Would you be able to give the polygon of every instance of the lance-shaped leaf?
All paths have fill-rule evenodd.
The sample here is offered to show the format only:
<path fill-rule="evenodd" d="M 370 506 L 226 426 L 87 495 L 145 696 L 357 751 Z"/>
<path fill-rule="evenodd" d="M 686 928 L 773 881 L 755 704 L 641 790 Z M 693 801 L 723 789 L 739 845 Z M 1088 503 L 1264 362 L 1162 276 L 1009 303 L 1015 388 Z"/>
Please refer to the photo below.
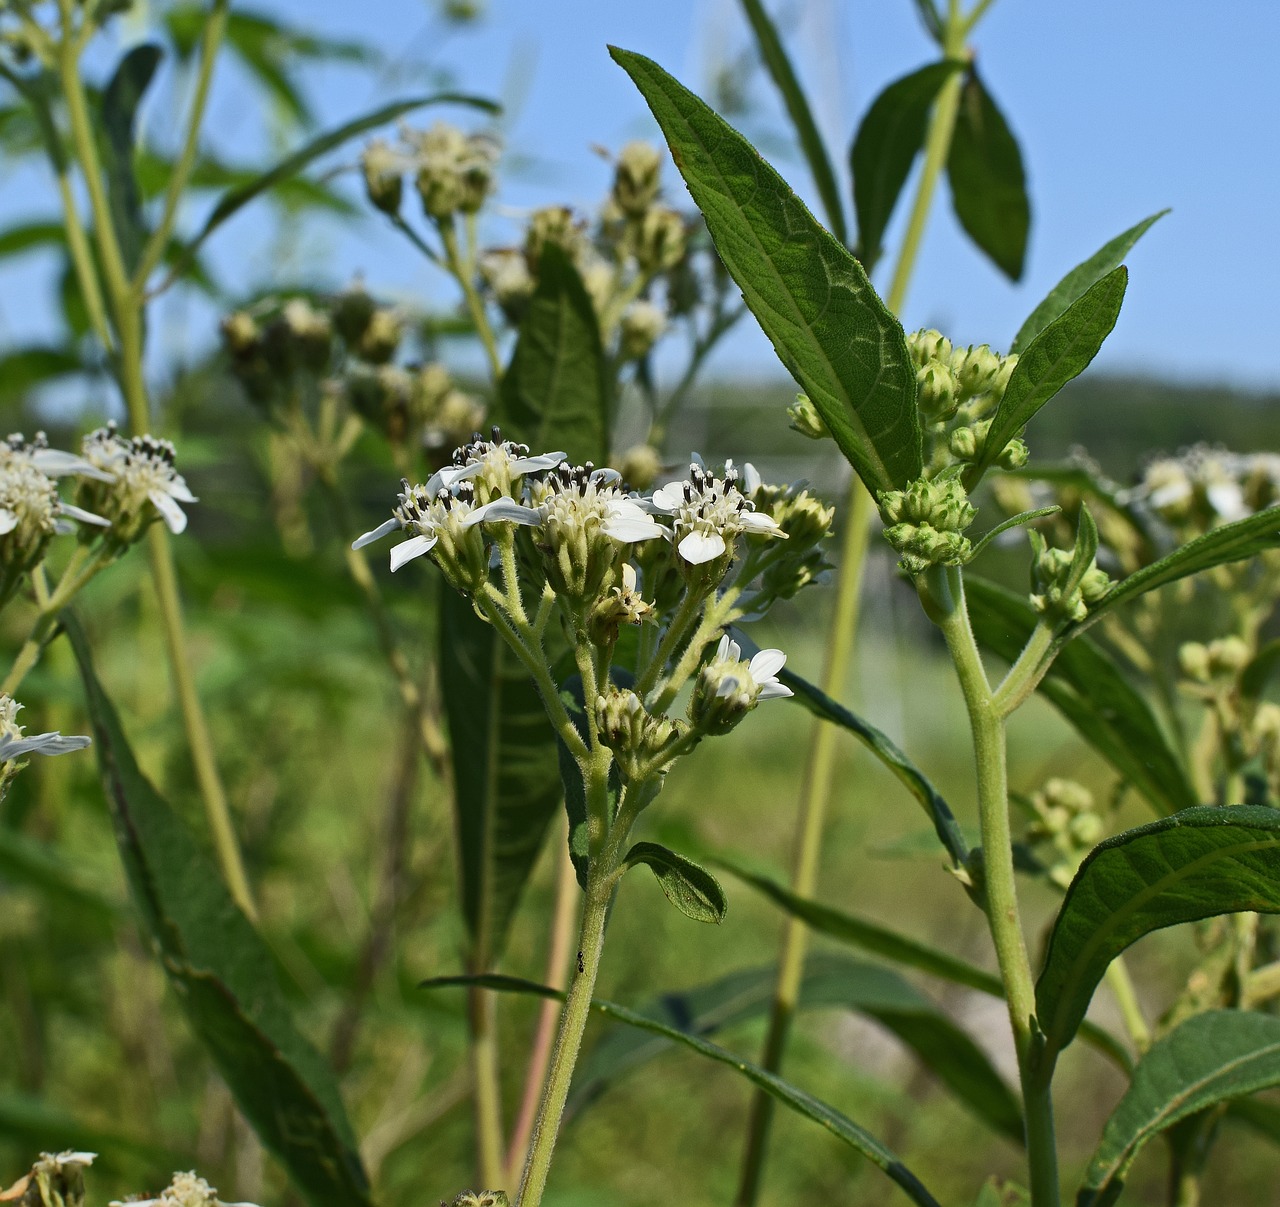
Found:
<path fill-rule="evenodd" d="M 508 436 L 528 444 L 534 452 L 565 451 L 573 461 L 603 463 L 609 448 L 609 379 L 595 310 L 577 270 L 562 249 L 550 244 L 541 255 L 538 284 L 523 320 L 511 361 L 503 377 L 494 418 Z"/>
<path fill-rule="evenodd" d="M 73 618 L 63 615 L 83 680 L 102 779 L 130 889 L 144 927 L 192 1027 L 217 1066 L 246 1118 L 287 1170 L 297 1186 L 315 1207 L 354 1207 L 371 1203 L 368 1184 L 334 1074 L 321 1056 L 295 1028 L 267 946 L 227 892 L 213 860 L 187 826 L 140 772 L 114 709 L 96 677 L 86 639 Z"/>
<path fill-rule="evenodd" d="M 1186 770 L 1146 699 L 1134 688 L 1108 653 L 1089 638 L 1077 637 L 1061 649 L 1038 688 L 1093 749 L 1106 760 L 1161 813 L 1171 813 L 1200 803 Z M 971 624 L 981 645 L 1012 663 L 1029 639 L 1039 619 L 1028 599 L 986 580 L 967 575 L 965 589 Z"/>
<path fill-rule="evenodd" d="M 659 1036 L 690 1049 L 709 1059 L 733 1068 L 748 1080 L 797 1113 L 815 1122 L 872 1161 L 920 1207 L 940 1207 L 937 1201 L 910 1170 L 885 1146 L 870 1133 L 833 1107 L 738 1055 L 687 1032 L 610 1001 L 593 998 L 591 1006 L 598 1013 Z M 476 986 L 502 991 L 523 993 L 563 1001 L 566 994 L 543 985 L 511 976 L 488 975 L 431 978 L 420 987 Z"/>
<path fill-rule="evenodd" d="M 1030 224 L 1030 209 L 1021 154 L 1015 135 L 972 64 L 963 85 L 947 166 L 954 212 L 967 234 L 1004 274 L 1014 281 L 1021 279 Z"/>
<path fill-rule="evenodd" d="M 743 9 L 751 26 L 761 58 L 781 96 L 821 199 L 829 228 L 841 244 L 848 243 L 840 194 L 829 157 L 807 100 L 777 31 L 761 0 L 741 0 Z"/>
<path fill-rule="evenodd" d="M 625 869 L 643 864 L 651 869 L 668 900 L 684 915 L 696 921 L 719 924 L 723 919 L 728 905 L 722 888 L 713 875 L 693 861 L 657 843 L 640 841 L 629 850 L 623 861 Z"/>
<path fill-rule="evenodd" d="M 138 186 L 134 171 L 135 129 L 137 110 L 162 58 L 160 46 L 144 43 L 132 48 L 125 54 L 103 93 L 102 102 L 102 123 L 104 132 L 105 168 L 112 216 L 127 269 L 133 271 L 145 233 Z"/>
<path fill-rule="evenodd" d="M 1056 394 L 1087 367 L 1116 323 L 1127 283 L 1127 269 L 1121 266 L 1102 278 L 1037 335 L 1018 360 L 992 421 L 981 455 L 965 473 L 964 484 L 970 492 L 1012 439 L 1016 438 L 1031 418 Z"/>
<path fill-rule="evenodd" d="M 1280 811 L 1264 806 L 1198 806 L 1106 840 L 1090 852 L 1073 879 L 1055 921 L 1043 968 L 1036 985 L 1037 1012 L 1049 1059 L 1071 1041 L 1110 962 L 1131 944 L 1153 930 L 1232 912 L 1280 913 Z"/>
<path fill-rule="evenodd" d="M 471 936 L 473 968 L 490 968 L 501 952 L 510 922 L 560 803 L 562 791 L 555 736 L 536 686 L 516 657 L 488 625 L 475 615 L 468 600 L 443 583 L 440 635 L 440 677 L 450 735 L 463 914 Z"/>
<path fill-rule="evenodd" d="M 650 59 L 611 47 L 611 53 L 641 90 L 669 143 L 676 164 L 705 219 L 720 256 L 781 359 L 811 399 L 840 448 L 873 493 L 904 485 L 922 474 L 921 432 L 917 410 L 915 372 L 900 324 L 879 300 L 858 261 L 816 221 L 778 174 L 739 133 Z"/>
<path fill-rule="evenodd" d="M 957 821 L 948 804 L 932 784 L 887 735 L 825 694 L 814 685 L 784 669 L 778 679 L 792 690 L 794 699 L 815 714 L 850 731 L 918 800 L 931 820 L 938 838 L 955 866 L 962 866 L 968 854 L 968 847 Z"/>
<path fill-rule="evenodd" d="M 883 237 L 900 194 L 924 142 L 930 113 L 943 84 L 964 66 L 959 61 L 945 60 L 925 66 L 891 83 L 875 98 L 860 124 L 849 153 L 858 230 L 857 257 L 869 273 L 881 257 Z"/>
<path fill-rule="evenodd" d="M 1104 245 L 1099 251 L 1070 271 L 1031 313 L 1020 328 L 1010 347 L 1010 352 L 1021 353 L 1031 342 L 1042 331 L 1099 280 L 1121 265 L 1128 253 L 1146 231 L 1170 210 L 1166 209 L 1146 218 Z"/>
<path fill-rule="evenodd" d="M 1221 565 L 1248 559 L 1268 550 L 1280 547 L 1280 508 L 1272 507 L 1237 521 L 1222 525 L 1180 547 L 1169 555 L 1122 580 L 1097 604 L 1091 607 L 1089 616 L 1074 631 L 1091 624 L 1105 612 L 1140 595 L 1178 580 Z"/>
<path fill-rule="evenodd" d="M 1185 1118 L 1215 1104 L 1280 1084 L 1280 1018 L 1254 1012 L 1219 1010 L 1192 1016 L 1150 1047 L 1136 1066 L 1130 1086 L 1106 1123 L 1103 1136 L 1087 1170 L 1077 1198 L 1077 1207 L 1106 1207 L 1119 1197 L 1127 1171 L 1143 1146 L 1156 1135 Z"/>
<path fill-rule="evenodd" d="M 436 104 L 454 104 L 468 106 L 492 113 L 498 110 L 493 103 L 477 97 L 451 93 L 438 93 L 393 102 L 318 135 L 251 180 L 230 189 L 219 198 L 209 216 L 184 251 L 184 260 L 192 255 L 212 233 L 245 205 L 263 193 L 294 177 L 324 155 L 361 134 L 385 124 L 414 109 Z"/>
<path fill-rule="evenodd" d="M 770 878 L 758 874 L 734 861 L 720 857 L 715 863 L 771 900 L 789 914 L 802 920 L 814 930 L 858 949 L 879 955 L 893 962 L 996 997 L 1004 998 L 1000 977 L 869 920 L 799 896 Z M 1081 1029 L 1083 1039 L 1122 1069 L 1130 1068 L 1130 1059 L 1124 1047 L 1105 1030 L 1086 1022 Z"/>
<path fill-rule="evenodd" d="M 894 970 L 830 952 L 809 957 L 800 983 L 800 1008 L 840 1008 L 861 1013 L 889 1029 L 976 1116 L 998 1132 L 1021 1144 L 1023 1137 L 1022 1115 L 1015 1096 L 968 1034 L 949 1019 L 929 999 Z M 767 967 L 737 971 L 712 983 L 683 991 L 663 993 L 638 1009 L 639 1013 L 687 1033 L 705 1038 L 726 1027 L 767 1015 L 776 989 L 777 968 Z M 616 1028 L 605 1033 L 579 1064 L 571 1108 L 580 1108 L 602 1092 L 614 1078 L 671 1048 L 664 1037 L 636 1033 L 633 1029 Z"/>

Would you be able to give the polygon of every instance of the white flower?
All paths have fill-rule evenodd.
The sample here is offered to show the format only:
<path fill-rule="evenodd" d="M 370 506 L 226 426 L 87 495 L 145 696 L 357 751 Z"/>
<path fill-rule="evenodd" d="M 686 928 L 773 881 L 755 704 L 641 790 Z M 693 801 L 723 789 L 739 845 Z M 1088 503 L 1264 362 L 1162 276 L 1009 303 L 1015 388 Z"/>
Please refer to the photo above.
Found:
<path fill-rule="evenodd" d="M 741 532 L 765 536 L 786 536 L 772 518 L 754 510 L 754 506 L 738 488 L 738 474 L 732 462 L 727 462 L 723 478 L 710 474 L 698 459 L 690 464 L 690 474 L 687 480 L 667 485 L 654 492 L 651 502 L 653 510 L 673 517 L 673 535 L 680 555 L 686 562 L 696 565 L 712 561 L 726 554 L 734 538 Z"/>
<path fill-rule="evenodd" d="M 64 736 L 57 731 L 25 737 L 23 727 L 17 724 L 16 716 L 23 706 L 7 695 L 0 694 L 0 764 L 9 762 L 28 753 L 38 753 L 44 755 L 57 755 L 80 750 L 90 745 L 91 739 L 86 736 Z M 80 1154 L 68 1153 L 58 1159 L 68 1159 L 87 1155 L 92 1160 L 92 1154 Z"/>
<path fill-rule="evenodd" d="M 28 443 L 20 433 L 10 434 L 0 446 L 0 469 L 7 468 L 16 461 L 28 462 L 50 478 L 73 474 L 108 482 L 113 481 L 113 475 L 100 469 L 84 458 L 71 453 L 49 447 L 45 433 L 41 431 L 36 433 L 34 440 Z"/>
<path fill-rule="evenodd" d="M 93 500 L 109 517 L 118 537 L 126 542 L 135 539 L 148 522 L 145 505 L 149 502 L 174 535 L 184 532 L 188 518 L 178 504 L 197 502 L 183 478 L 174 468 L 176 454 L 173 444 L 167 440 L 147 435 L 122 438 L 113 422 L 85 436 L 82 447 L 85 460 L 108 476 L 111 487 L 86 490 L 84 496 Z"/>
<path fill-rule="evenodd" d="M 747 664 L 742 661 L 740 646 L 727 635 L 720 639 L 712 666 L 718 665 L 724 670 L 716 689 L 716 695 L 723 698 L 735 695 L 749 697 L 751 702 L 790 697 L 795 693 L 776 679 L 786 662 L 786 654 L 775 648 L 759 650 Z"/>
<path fill-rule="evenodd" d="M 500 497 L 515 498 L 521 494 L 520 483 L 523 475 L 540 473 L 558 465 L 566 459 L 564 451 L 531 456 L 528 446 L 503 440 L 500 429 L 496 426 L 491 429 L 491 439 L 485 440 L 477 433 L 472 441 L 456 450 L 451 465 L 444 467 L 430 478 L 425 488 L 434 495 L 442 488 L 449 488 L 462 481 L 474 481 L 480 502 L 485 503 Z"/>
<path fill-rule="evenodd" d="M 223 1203 L 218 1197 L 216 1189 L 193 1171 L 175 1173 L 169 1186 L 157 1197 L 144 1200 L 132 1199 L 125 1201 L 112 1201 L 108 1207 L 256 1207 L 249 1203 Z"/>
<path fill-rule="evenodd" d="M 412 560 L 436 549 L 436 559 L 447 572 L 456 568 L 470 570 L 463 578 L 478 583 L 487 563 L 482 535 L 477 527 L 486 516 L 486 508 L 474 506 L 474 483 L 462 480 L 451 487 L 440 487 L 432 493 L 434 478 L 426 485 L 412 485 L 404 479 L 399 503 L 391 519 L 357 538 L 352 547 L 358 549 L 396 530 L 405 529 L 413 534 L 390 550 L 390 568 L 394 572 Z"/>

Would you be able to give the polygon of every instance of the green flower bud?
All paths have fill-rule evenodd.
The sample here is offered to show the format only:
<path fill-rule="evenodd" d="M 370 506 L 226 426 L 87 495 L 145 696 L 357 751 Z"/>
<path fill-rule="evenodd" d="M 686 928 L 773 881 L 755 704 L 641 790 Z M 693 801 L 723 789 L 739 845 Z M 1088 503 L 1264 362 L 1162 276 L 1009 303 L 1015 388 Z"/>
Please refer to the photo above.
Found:
<path fill-rule="evenodd" d="M 597 698 L 596 707 L 597 730 L 602 743 L 614 751 L 624 775 L 631 777 L 643 768 L 651 769 L 656 759 L 660 770 L 663 766 L 662 754 L 687 731 L 684 724 L 666 717 L 650 715 L 637 693 L 627 689 L 610 688 Z"/>
<path fill-rule="evenodd" d="M 1208 683 L 1211 677 L 1211 671 L 1208 647 L 1199 642 L 1186 642 L 1181 645 L 1178 651 L 1178 660 L 1180 671 L 1184 677 L 1198 683 Z"/>
<path fill-rule="evenodd" d="M 266 349 L 268 357 L 286 374 L 299 370 L 315 373 L 322 372 L 328 367 L 332 353 L 332 327 L 328 316 L 314 308 L 305 298 L 294 298 L 285 303 L 278 318 L 271 324 L 266 334 Z"/>
<path fill-rule="evenodd" d="M 233 358 L 239 360 L 248 358 L 259 352 L 261 347 L 261 332 L 255 319 L 245 311 L 236 311 L 224 317 L 219 325 L 224 346 Z"/>
<path fill-rule="evenodd" d="M 1042 547 L 1033 562 L 1033 581 L 1035 593 L 1030 598 L 1036 611 L 1054 620 L 1070 622 L 1081 622 L 1088 613 L 1088 605 L 1100 601 L 1110 590 L 1112 583 L 1108 575 L 1092 562 L 1076 584 L 1072 585 L 1072 566 L 1074 555 L 1072 550 Z"/>
<path fill-rule="evenodd" d="M 384 140 L 374 139 L 367 144 L 361 159 L 361 166 L 368 198 L 375 207 L 393 216 L 398 216 L 402 204 L 404 159 Z"/>
<path fill-rule="evenodd" d="M 620 583 L 612 587 L 598 599 L 591 611 L 588 621 L 589 632 L 593 641 L 599 646 L 610 647 L 616 642 L 620 628 L 624 624 L 639 626 L 650 618 L 655 610 L 643 598 L 637 588 L 637 573 L 633 566 L 623 562 L 620 575 Z"/>
<path fill-rule="evenodd" d="M 687 235 L 684 219 L 675 211 L 665 207 L 655 206 L 646 211 L 642 219 L 628 230 L 626 241 L 627 248 L 634 256 L 642 272 L 648 275 L 654 275 L 671 269 L 681 261 L 686 251 Z"/>
<path fill-rule="evenodd" d="M 482 136 L 468 136 L 456 127 L 444 122 L 437 122 L 426 131 L 413 133 L 409 137 L 418 165 L 416 184 L 426 215 L 438 221 L 446 220 L 456 213 L 475 213 L 480 209 L 494 185 L 494 164 L 498 150 L 492 140 Z"/>
<path fill-rule="evenodd" d="M 662 152 L 650 143 L 642 141 L 633 141 L 624 146 L 618 157 L 612 193 L 612 202 L 622 214 L 630 218 L 642 217 L 657 199 L 662 161 Z"/>
<path fill-rule="evenodd" d="M 905 522 L 885 528 L 884 536 L 901 555 L 900 566 L 910 574 L 918 574 L 933 565 L 962 565 L 969 559 L 972 549 L 971 542 L 956 531 L 940 531 L 928 524 L 916 524 Z"/>
<path fill-rule="evenodd" d="M 831 434 L 820 414 L 807 395 L 802 393 L 797 395 L 796 401 L 787 411 L 790 427 L 802 435 L 815 440 L 830 438 Z"/>
<path fill-rule="evenodd" d="M 402 321 L 396 311 L 388 308 L 376 308 L 371 315 L 364 331 L 354 349 L 361 359 L 373 364 L 383 365 L 390 361 L 399 346 L 403 331 Z"/>
<path fill-rule="evenodd" d="M 662 469 L 662 461 L 656 449 L 648 444 L 640 444 L 631 447 L 623 453 L 617 464 L 623 480 L 632 489 L 638 491 L 647 490 L 657 478 Z"/>
<path fill-rule="evenodd" d="M 1235 675 L 1250 661 L 1251 653 L 1249 645 L 1242 638 L 1230 636 L 1209 642 L 1207 651 L 1210 674 L 1216 677 L 1225 677 Z"/>
<path fill-rule="evenodd" d="M 947 421 L 956 414 L 961 400 L 960 387 L 955 375 L 946 364 L 939 362 L 930 362 L 917 371 L 917 402 L 921 414 L 928 423 L 939 423 Z"/>
<path fill-rule="evenodd" d="M 952 355 L 952 343 L 937 330 L 927 329 L 908 334 L 906 338 L 909 351 L 917 368 L 924 368 L 930 361 L 949 362 Z"/>
<path fill-rule="evenodd" d="M 952 432 L 948 440 L 948 447 L 952 455 L 958 460 L 968 462 L 977 459 L 979 448 L 978 434 L 974 427 L 959 427 Z"/>
<path fill-rule="evenodd" d="M 525 253 L 517 248 L 494 248 L 486 251 L 480 256 L 479 269 L 482 282 L 492 295 L 508 320 L 517 325 L 522 319 L 537 282 L 530 272 Z"/>
<path fill-rule="evenodd" d="M 333 300 L 330 310 L 333 327 L 348 346 L 353 347 L 357 345 L 367 330 L 376 310 L 376 303 L 358 281 L 337 295 Z"/>
<path fill-rule="evenodd" d="M 1008 470 L 1015 470 L 1024 466 L 1029 458 L 1029 451 L 1027 445 L 1019 438 L 1013 438 L 1005 447 L 996 459 L 996 464 L 1001 468 Z"/>
<path fill-rule="evenodd" d="M 976 514 L 976 509 L 970 504 L 964 487 L 957 478 L 933 479 L 919 478 L 909 484 L 905 490 L 882 492 L 879 497 L 880 513 L 886 524 L 910 523 L 927 525 L 939 531 L 961 532 L 971 524 Z"/>
<path fill-rule="evenodd" d="M 586 249 L 585 225 L 568 206 L 548 206 L 536 210 L 530 215 L 525 238 L 525 253 L 529 269 L 536 276 L 543 248 L 550 243 L 562 248 L 571 261 L 578 262 L 584 256 Z"/>
<path fill-rule="evenodd" d="M 990 392 L 1001 369 L 1001 358 L 986 344 L 953 351 L 949 362 L 965 398 L 973 398 Z"/>
<path fill-rule="evenodd" d="M 666 315 L 662 308 L 646 300 L 639 300 L 631 305 L 622 315 L 620 326 L 620 354 L 625 361 L 638 360 L 646 356 L 665 330 L 667 323 Z"/>
<path fill-rule="evenodd" d="M 413 421 L 412 404 L 414 385 L 411 375 L 403 369 L 387 365 L 372 367 L 354 364 L 345 377 L 346 394 L 353 408 L 394 443 L 402 443 L 408 438 Z"/>

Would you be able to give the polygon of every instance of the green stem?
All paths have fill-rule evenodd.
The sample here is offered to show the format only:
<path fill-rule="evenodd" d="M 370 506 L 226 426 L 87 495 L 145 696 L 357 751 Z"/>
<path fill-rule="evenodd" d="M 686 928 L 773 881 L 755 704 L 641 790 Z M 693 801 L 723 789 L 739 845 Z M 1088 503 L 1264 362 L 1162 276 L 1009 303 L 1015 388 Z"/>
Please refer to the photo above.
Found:
<path fill-rule="evenodd" d="M 439 222 L 438 227 L 445 252 L 445 264 L 457 281 L 463 293 L 468 312 L 486 352 L 492 377 L 495 384 L 501 379 L 502 371 L 494 334 L 487 318 L 483 302 L 475 288 L 471 264 L 463 262 L 459 254 L 455 226 L 451 218 Z"/>
<path fill-rule="evenodd" d="M 1050 1085 L 1051 1065 L 1041 1068 L 1037 1058 L 1034 984 L 1020 920 L 1013 863 L 1007 787 L 1005 720 L 991 690 L 970 625 L 959 569 L 949 568 L 942 572 L 946 589 L 935 596 L 949 599 L 951 605 L 937 619 L 955 666 L 970 722 L 976 768 L 983 860 L 984 906 L 995 947 L 1017 1053 L 1026 1119 L 1028 1155 L 1033 1207 L 1058 1207 L 1059 1193 Z"/>
<path fill-rule="evenodd" d="M 649 708 L 655 715 L 666 711 L 701 660 L 703 650 L 722 626 L 730 620 L 740 590 L 735 587 L 728 590 L 720 597 L 709 602 L 701 620 L 688 641 L 679 659 L 669 675 L 663 680 Z"/>
<path fill-rule="evenodd" d="M 1052 659 L 1048 656 L 1055 636 L 1052 627 L 1042 621 L 1037 623 L 1029 639 L 1013 665 L 994 693 L 993 702 L 1003 717 L 1008 717 L 1033 693 L 1052 663 Z"/>
<path fill-rule="evenodd" d="M 1150 1030 L 1143 1012 L 1130 974 L 1122 956 L 1117 956 L 1106 971 L 1106 979 L 1116 1000 L 1129 1037 L 1140 1054 L 1146 1050 L 1151 1040 Z"/>
<path fill-rule="evenodd" d="M 821 683 L 823 692 L 837 699 L 843 694 L 858 622 L 861 583 L 869 537 L 873 502 L 857 476 L 851 481 L 836 594 Z M 832 725 L 816 722 L 811 731 L 810 748 L 803 782 L 790 888 L 794 893 L 807 898 L 814 895 L 827 808 L 834 776 L 838 729 Z M 797 1004 L 809 938 L 806 925 L 793 917 L 785 925 L 769 1026 L 760 1062 L 769 1072 L 779 1071 Z M 758 1090 L 753 1097 L 736 1204 L 743 1207 L 756 1203 L 760 1193 L 775 1100 Z"/>
<path fill-rule="evenodd" d="M 482 1188 L 501 1189 L 505 1177 L 504 1146 L 498 1053 L 496 1031 L 496 995 L 489 990 L 474 985 L 469 992 L 469 1046 L 473 1075 L 473 1117 L 475 1122 L 478 1175 Z"/>
<path fill-rule="evenodd" d="M 225 34 L 229 11 L 229 0 L 214 0 L 204 26 L 200 60 L 183 145 L 173 168 L 166 191 L 161 217 L 142 251 L 133 278 L 134 291 L 140 296 L 145 290 L 148 279 L 163 256 L 198 153 L 199 137 L 212 79 L 214 65 Z"/>
<path fill-rule="evenodd" d="M 56 177 L 63 210 L 63 215 L 70 257 L 93 330 L 109 354 L 115 348 L 115 340 L 110 328 L 97 271 L 87 237 L 80 219 L 68 174 L 64 166 L 56 170 Z"/>
<path fill-rule="evenodd" d="M 692 591 L 688 591 L 668 626 L 651 661 L 645 667 L 633 689 L 642 699 L 653 689 L 665 665 L 675 653 L 706 602 L 705 596 Z"/>

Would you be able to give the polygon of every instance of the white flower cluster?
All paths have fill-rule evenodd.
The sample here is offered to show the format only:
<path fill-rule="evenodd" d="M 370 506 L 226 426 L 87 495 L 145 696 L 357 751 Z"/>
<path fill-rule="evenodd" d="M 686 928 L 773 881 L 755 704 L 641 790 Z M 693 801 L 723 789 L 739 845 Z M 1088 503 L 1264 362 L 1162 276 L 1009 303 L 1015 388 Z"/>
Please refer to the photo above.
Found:
<path fill-rule="evenodd" d="M 113 538 L 123 544 L 131 543 L 158 515 L 175 535 L 185 531 L 187 518 L 179 504 L 197 502 L 183 478 L 175 469 L 175 449 L 170 441 L 148 435 L 125 437 L 120 435 L 113 422 L 86 435 L 82 447 L 83 457 L 96 472 L 91 477 L 108 486 L 90 485 L 82 486 L 82 493 L 111 523 Z"/>
<path fill-rule="evenodd" d="M 123 1201 L 112 1201 L 108 1207 L 256 1207 L 250 1203 L 225 1203 L 219 1199 L 216 1188 L 211 1187 L 208 1182 L 193 1171 L 175 1173 L 169 1186 L 157 1197 L 145 1199 L 133 1198 Z"/>
<path fill-rule="evenodd" d="M 1184 450 L 1177 456 L 1156 459 L 1147 466 L 1141 482 L 1127 496 L 1144 503 L 1175 528 L 1190 527 L 1201 531 L 1242 518 L 1280 502 L 1280 455 L 1272 453 L 1240 454 L 1202 444 Z"/>

